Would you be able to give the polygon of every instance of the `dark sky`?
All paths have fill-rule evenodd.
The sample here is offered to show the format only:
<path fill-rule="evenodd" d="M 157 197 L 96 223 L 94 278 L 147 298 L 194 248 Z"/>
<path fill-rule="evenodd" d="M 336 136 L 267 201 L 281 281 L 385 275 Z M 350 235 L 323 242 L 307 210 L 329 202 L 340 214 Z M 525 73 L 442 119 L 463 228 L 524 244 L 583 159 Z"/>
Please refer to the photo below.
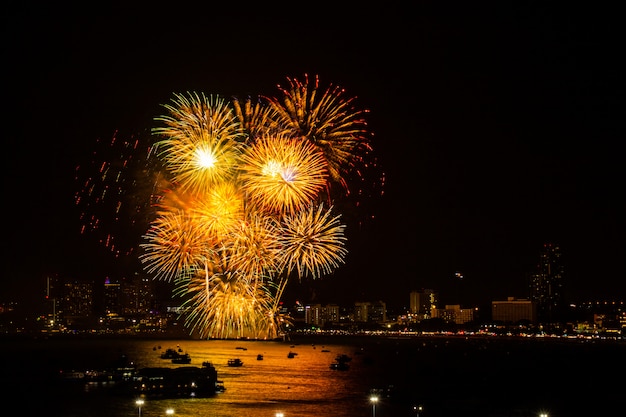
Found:
<path fill-rule="evenodd" d="M 175 2 L 162 9 L 105 6 L 97 12 L 31 3 L 7 11 L 2 25 L 5 115 L 3 172 L 5 228 L 0 301 L 23 297 L 25 301 L 41 296 L 42 277 L 52 273 L 77 274 L 78 265 L 90 265 L 97 280 L 103 258 L 81 239 L 73 202 L 75 166 L 85 162 L 97 139 L 109 140 L 116 130 L 131 132 L 151 127 L 173 94 L 191 91 L 238 97 L 279 94 L 276 86 L 290 77 L 319 74 L 322 85 L 340 85 L 359 107 L 367 109 L 374 150 L 386 175 L 385 196 L 375 203 L 376 220 L 354 234 L 347 263 L 332 276 L 293 289 L 325 302 L 376 298 L 398 306 L 407 305 L 410 290 L 436 288 L 444 302 L 469 307 L 509 296 L 527 297 L 527 275 L 533 271 L 544 243 L 558 243 L 563 251 L 568 295 L 574 300 L 626 298 L 625 169 L 623 150 L 625 103 L 622 23 L 616 10 L 590 3 L 582 7 L 531 2 L 516 5 L 421 2 L 408 8 L 366 8 L 365 2 L 349 10 L 317 6 L 251 9 L 241 3 L 231 10 L 206 7 L 180 8 Z"/>

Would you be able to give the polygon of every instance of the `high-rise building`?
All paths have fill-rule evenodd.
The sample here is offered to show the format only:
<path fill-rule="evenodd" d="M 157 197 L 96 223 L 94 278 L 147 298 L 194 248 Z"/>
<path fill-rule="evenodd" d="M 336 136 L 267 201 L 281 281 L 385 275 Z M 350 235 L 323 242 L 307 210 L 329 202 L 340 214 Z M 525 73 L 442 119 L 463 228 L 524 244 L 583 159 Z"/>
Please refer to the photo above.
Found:
<path fill-rule="evenodd" d="M 330 322 L 335 323 L 339 321 L 339 306 L 335 304 L 322 305 L 320 304 L 313 305 L 307 305 L 305 309 L 305 322 L 319 327 L 323 327 L 326 323 Z"/>
<path fill-rule="evenodd" d="M 564 302 L 563 298 L 564 272 L 561 256 L 561 250 L 558 244 L 545 243 L 543 249 L 540 254 L 540 258 L 535 272 L 531 274 L 530 285 L 530 299 L 537 304 L 537 313 L 539 321 L 544 322 L 552 322 L 558 319 L 558 314 L 562 307 Z"/>
<path fill-rule="evenodd" d="M 438 298 L 438 293 L 431 289 L 423 289 L 420 291 L 412 291 L 410 294 L 410 313 L 418 318 L 418 320 L 427 319 L 431 318 L 432 309 L 437 308 Z"/>

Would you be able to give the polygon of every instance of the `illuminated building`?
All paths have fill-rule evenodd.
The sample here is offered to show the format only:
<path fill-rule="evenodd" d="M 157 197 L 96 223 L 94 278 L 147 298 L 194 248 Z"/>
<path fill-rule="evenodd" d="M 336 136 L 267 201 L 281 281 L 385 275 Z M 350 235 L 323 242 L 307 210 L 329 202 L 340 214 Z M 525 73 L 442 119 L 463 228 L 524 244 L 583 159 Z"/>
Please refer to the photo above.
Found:
<path fill-rule="evenodd" d="M 313 325 L 317 327 L 323 327 L 325 323 L 332 322 L 330 323 L 335 323 L 339 321 L 339 306 L 335 304 L 331 304 L 322 306 L 321 304 L 317 304 L 313 305 L 307 305 L 305 309 L 305 322 L 310 325 Z"/>
<path fill-rule="evenodd" d="M 463 324 L 474 320 L 474 309 L 461 309 L 459 305 L 446 305 L 444 309 L 438 308 L 431 308 L 432 318 L 438 318 L 442 319 L 446 322 L 452 322 L 456 324 Z"/>
<path fill-rule="evenodd" d="M 416 320 L 419 321 L 430 318 L 432 314 L 431 311 L 436 307 L 438 300 L 438 293 L 431 289 L 423 289 L 420 291 L 412 291 L 410 294 L 410 313 L 415 316 Z"/>
<path fill-rule="evenodd" d="M 527 320 L 533 324 L 537 322 L 537 305 L 535 302 L 525 299 L 515 299 L 515 297 L 508 297 L 507 301 L 492 301 L 492 320 L 505 323 L 515 323 L 523 320 Z"/>
<path fill-rule="evenodd" d="M 387 320 L 386 311 L 386 304 L 382 300 L 377 302 L 356 302 L 354 305 L 354 315 L 355 321 L 360 322 L 384 322 Z"/>
<path fill-rule="evenodd" d="M 538 320 L 545 323 L 554 321 L 558 319 L 557 315 L 559 310 L 563 307 L 563 267 L 561 257 L 561 251 L 559 245 L 547 243 L 540 254 L 540 259 L 535 272 L 531 275 L 530 284 L 530 299 L 537 303 L 538 313 Z"/>

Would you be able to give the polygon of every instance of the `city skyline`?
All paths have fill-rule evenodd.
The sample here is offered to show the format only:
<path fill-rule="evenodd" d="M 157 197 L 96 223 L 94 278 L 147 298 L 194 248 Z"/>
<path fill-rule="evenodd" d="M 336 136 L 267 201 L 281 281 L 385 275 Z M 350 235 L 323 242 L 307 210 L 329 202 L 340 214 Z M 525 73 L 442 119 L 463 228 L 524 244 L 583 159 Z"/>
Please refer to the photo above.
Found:
<path fill-rule="evenodd" d="M 617 57 L 616 27 L 609 10 L 559 10 L 554 6 L 460 6 L 446 11 L 435 5 L 424 5 L 413 15 L 399 11 L 347 13 L 319 10 L 294 21 L 269 10 L 244 13 L 235 24 L 229 14 L 215 15 L 208 35 L 205 22 L 182 12 L 182 19 L 142 10 L 114 10 L 94 18 L 59 9 L 12 10 L 5 29 L 9 67 L 9 99 L 8 161 L 3 166 L 5 188 L 12 206 L 0 296 L 30 302 L 41 294 L 33 293 L 34 284 L 49 274 L 59 273 L 80 278 L 104 279 L 121 275 L 131 260 L 114 260 L 102 246 L 79 235 L 81 223 L 74 206 L 76 168 L 90 163 L 97 139 L 107 144 L 116 134 L 124 141 L 149 129 L 172 93 L 195 91 L 227 97 L 274 93 L 285 78 L 319 74 L 322 81 L 343 87 L 367 111 L 368 128 L 374 135 L 372 146 L 386 178 L 382 196 L 357 212 L 365 221 L 349 223 L 350 243 L 345 265 L 323 279 L 301 285 L 303 293 L 321 298 L 351 291 L 364 298 L 399 299 L 398 289 L 438 288 L 460 300 L 523 297 L 544 243 L 560 244 L 564 257 L 566 286 L 572 297 L 602 298 L 626 294 L 623 187 L 625 175 L 618 146 L 622 137 L 623 64 Z M 210 33 L 228 33 L 225 39 L 212 39 Z"/>

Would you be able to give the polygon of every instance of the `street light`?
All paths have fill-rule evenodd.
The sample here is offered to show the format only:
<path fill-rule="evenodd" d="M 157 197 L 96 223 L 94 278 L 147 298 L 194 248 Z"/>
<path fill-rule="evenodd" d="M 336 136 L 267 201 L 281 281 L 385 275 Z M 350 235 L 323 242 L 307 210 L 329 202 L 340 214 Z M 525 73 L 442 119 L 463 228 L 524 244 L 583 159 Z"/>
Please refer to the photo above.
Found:
<path fill-rule="evenodd" d="M 277 412 L 275 415 L 275 417 L 284 417 L 284 414 L 281 412 Z"/>
<path fill-rule="evenodd" d="M 372 402 L 372 417 L 375 417 L 376 415 L 376 402 L 377 404 L 379 397 L 374 395 L 370 397 L 370 401 Z"/>
<path fill-rule="evenodd" d="M 174 410 L 170 408 L 166 410 L 166 415 L 170 416 L 174 414 Z"/>
<path fill-rule="evenodd" d="M 416 417 L 419 417 L 420 413 L 423 409 L 422 405 L 418 405 L 413 407 L 414 411 L 416 411 Z"/>
<path fill-rule="evenodd" d="M 143 403 L 144 405 L 144 400 L 142 399 L 137 399 L 136 402 L 135 402 L 138 407 L 138 416 L 141 417 L 141 410 Z"/>

